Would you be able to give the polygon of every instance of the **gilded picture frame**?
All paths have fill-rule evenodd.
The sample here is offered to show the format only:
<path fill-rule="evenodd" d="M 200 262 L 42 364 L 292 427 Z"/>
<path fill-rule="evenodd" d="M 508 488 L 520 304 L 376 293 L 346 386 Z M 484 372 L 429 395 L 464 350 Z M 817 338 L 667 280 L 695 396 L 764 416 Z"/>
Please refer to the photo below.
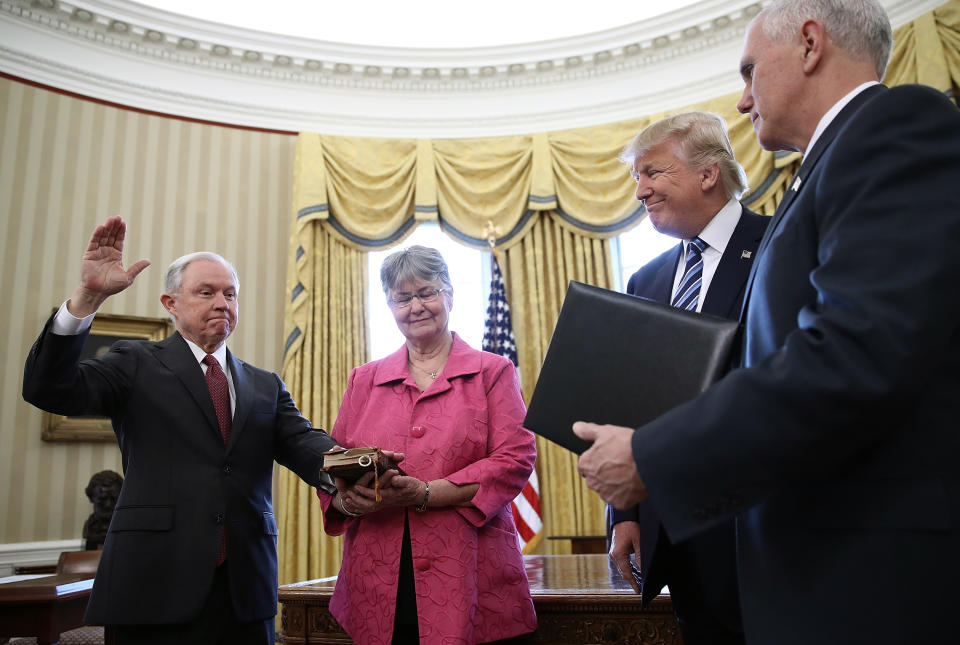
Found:
<path fill-rule="evenodd" d="M 169 318 L 156 318 L 121 315 L 97 314 L 93 321 L 88 338 L 81 354 L 81 360 L 96 357 L 108 351 L 117 340 L 138 339 L 157 341 L 164 339 L 173 332 L 173 321 Z M 42 440 L 53 442 L 112 442 L 116 440 L 110 419 L 106 417 L 84 416 L 65 416 L 44 412 L 43 417 Z"/>

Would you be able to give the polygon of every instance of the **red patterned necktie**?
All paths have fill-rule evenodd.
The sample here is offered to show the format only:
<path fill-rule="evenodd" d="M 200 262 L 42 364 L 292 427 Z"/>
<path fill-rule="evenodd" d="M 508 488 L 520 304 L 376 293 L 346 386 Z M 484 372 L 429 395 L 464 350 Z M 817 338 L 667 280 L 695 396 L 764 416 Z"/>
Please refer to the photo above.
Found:
<path fill-rule="evenodd" d="M 231 415 L 229 391 L 226 377 L 215 357 L 209 354 L 204 357 L 203 361 L 208 367 L 206 371 L 206 379 L 214 406 L 224 444 L 228 442 L 231 430 Z M 221 565 L 226 560 L 226 532 L 224 527 L 219 547 L 217 565 Z"/>
<path fill-rule="evenodd" d="M 203 361 L 208 367 L 206 374 L 206 379 L 215 410 L 224 444 L 228 442 L 231 430 L 231 415 L 229 391 L 226 377 L 219 364 L 212 354 L 204 357 Z"/>

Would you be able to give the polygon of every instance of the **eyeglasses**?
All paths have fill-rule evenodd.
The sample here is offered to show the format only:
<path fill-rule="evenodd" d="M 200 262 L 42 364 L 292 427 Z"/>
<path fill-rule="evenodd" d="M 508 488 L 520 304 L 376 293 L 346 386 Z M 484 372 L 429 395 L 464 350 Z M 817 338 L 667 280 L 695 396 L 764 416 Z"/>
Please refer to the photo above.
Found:
<path fill-rule="evenodd" d="M 402 309 L 411 306 L 413 299 L 416 298 L 420 301 L 421 305 L 434 302 L 445 289 L 427 288 L 415 294 L 402 293 L 389 299 L 391 306 L 397 309 Z"/>

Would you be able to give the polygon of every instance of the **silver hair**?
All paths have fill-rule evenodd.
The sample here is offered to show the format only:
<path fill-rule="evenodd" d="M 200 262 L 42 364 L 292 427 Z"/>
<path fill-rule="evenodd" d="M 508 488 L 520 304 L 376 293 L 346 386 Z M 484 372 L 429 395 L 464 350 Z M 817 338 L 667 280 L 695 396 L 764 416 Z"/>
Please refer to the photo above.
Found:
<path fill-rule="evenodd" d="M 754 20 L 762 20 L 762 31 L 767 38 L 779 42 L 793 38 L 806 20 L 813 19 L 822 23 L 828 36 L 835 45 L 857 60 L 869 60 L 875 65 L 878 79 L 883 80 L 890 59 L 893 43 L 892 28 L 886 11 L 878 0 L 775 0 Z"/>
<path fill-rule="evenodd" d="M 691 111 L 664 118 L 646 127 L 625 146 L 618 159 L 632 168 L 637 159 L 654 147 L 672 139 L 678 140 L 682 160 L 690 167 L 698 171 L 705 169 L 717 163 L 719 167 L 721 180 L 728 198 L 739 199 L 748 187 L 746 173 L 734 155 L 725 122 L 720 116 L 708 112 Z"/>
<path fill-rule="evenodd" d="M 217 262 L 225 266 L 231 270 L 237 290 L 239 291 L 240 284 L 236 270 L 231 263 L 221 256 L 215 253 L 209 252 L 197 252 L 185 255 L 173 261 L 169 266 L 164 277 L 164 292 L 171 294 L 179 294 L 182 286 L 183 274 L 187 266 L 195 261 L 204 260 Z"/>
<path fill-rule="evenodd" d="M 402 284 L 413 279 L 419 279 L 425 281 L 439 280 L 443 284 L 445 289 L 452 289 L 448 268 L 441 254 L 436 249 L 418 245 L 414 245 L 387 256 L 381 265 L 380 276 L 382 287 L 385 294 L 391 289 L 395 290 Z"/>

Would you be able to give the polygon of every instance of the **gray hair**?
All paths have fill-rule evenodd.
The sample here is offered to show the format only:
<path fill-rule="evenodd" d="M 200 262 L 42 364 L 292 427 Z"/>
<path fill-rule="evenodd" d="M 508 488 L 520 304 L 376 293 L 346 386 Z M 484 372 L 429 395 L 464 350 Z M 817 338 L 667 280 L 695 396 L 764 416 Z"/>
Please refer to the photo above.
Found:
<path fill-rule="evenodd" d="M 828 36 L 835 45 L 857 60 L 869 60 L 874 63 L 878 78 L 882 80 L 889 62 L 893 43 L 892 28 L 887 13 L 878 0 L 775 0 L 754 20 L 762 20 L 762 31 L 767 38 L 779 42 L 793 38 L 799 31 L 804 21 L 814 19 L 822 23 Z"/>
<path fill-rule="evenodd" d="M 226 259 L 216 253 L 208 252 L 197 252 L 185 255 L 173 261 L 169 266 L 164 277 L 164 292 L 171 294 L 178 294 L 181 290 L 184 271 L 188 265 L 195 261 L 204 260 L 217 262 L 229 268 L 233 274 L 235 284 L 238 292 L 240 285 L 236 270 Z"/>
<path fill-rule="evenodd" d="M 698 172 L 718 163 L 722 183 L 728 198 L 739 199 L 748 187 L 746 173 L 734 156 L 725 122 L 719 115 L 698 111 L 691 111 L 664 118 L 646 127 L 627 144 L 619 156 L 620 161 L 632 167 L 637 159 L 653 148 L 671 139 L 678 140 L 683 161 Z"/>
<path fill-rule="evenodd" d="M 452 289 L 448 268 L 441 254 L 436 249 L 418 245 L 414 245 L 387 256 L 381 265 L 380 276 L 382 287 L 385 293 L 392 289 L 396 289 L 405 282 L 414 279 L 419 279 L 425 281 L 439 280 L 446 289 Z"/>

